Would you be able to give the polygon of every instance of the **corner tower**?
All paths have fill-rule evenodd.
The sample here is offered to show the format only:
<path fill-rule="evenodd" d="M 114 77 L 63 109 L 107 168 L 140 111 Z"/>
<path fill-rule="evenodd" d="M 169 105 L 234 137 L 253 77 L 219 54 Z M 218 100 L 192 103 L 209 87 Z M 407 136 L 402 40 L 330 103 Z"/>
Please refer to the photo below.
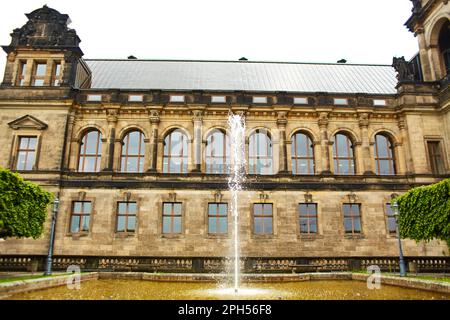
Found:
<path fill-rule="evenodd" d="M 44 5 L 43 7 L 27 14 L 28 22 L 20 28 L 14 29 L 11 35 L 12 39 L 8 46 L 2 46 L 7 55 L 7 60 L 2 87 L 61 87 L 86 88 L 90 86 L 91 72 L 82 59 L 83 53 L 79 46 L 81 41 L 75 30 L 68 27 L 71 21 L 68 15 L 62 14 L 55 10 Z"/>

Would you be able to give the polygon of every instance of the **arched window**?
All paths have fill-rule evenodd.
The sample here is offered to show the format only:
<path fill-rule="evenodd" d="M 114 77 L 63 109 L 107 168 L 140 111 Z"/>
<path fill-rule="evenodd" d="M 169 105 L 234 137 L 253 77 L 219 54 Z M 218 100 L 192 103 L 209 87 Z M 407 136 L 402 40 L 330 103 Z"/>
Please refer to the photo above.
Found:
<path fill-rule="evenodd" d="M 82 141 L 80 146 L 79 161 L 78 172 L 100 172 L 101 159 L 102 141 L 102 136 L 100 132 L 96 130 L 92 130 L 94 131 L 90 131 L 83 136 Z"/>
<path fill-rule="evenodd" d="M 121 163 L 121 172 L 140 173 L 144 171 L 145 145 L 144 139 L 144 135 L 139 131 L 130 131 L 124 138 L 122 142 Z"/>
<path fill-rule="evenodd" d="M 205 159 L 206 163 L 206 173 L 211 174 L 224 174 L 229 173 L 230 169 L 230 147 L 229 140 L 225 132 L 218 130 L 214 130 L 210 135 L 209 133 L 206 143 L 206 155 Z"/>
<path fill-rule="evenodd" d="M 273 161 L 272 157 L 273 153 L 272 148 L 272 142 L 269 133 L 265 130 L 257 130 L 250 136 L 249 147 L 249 174 L 258 174 L 267 175 L 273 173 Z"/>
<path fill-rule="evenodd" d="M 167 135 L 164 141 L 163 173 L 187 173 L 188 155 L 188 140 L 186 135 L 179 129 L 176 129 Z"/>
<path fill-rule="evenodd" d="M 308 135 L 304 133 L 298 132 L 293 135 L 291 142 L 292 154 L 292 173 L 301 175 L 302 174 L 314 174 L 314 154 L 312 141 Z"/>
<path fill-rule="evenodd" d="M 382 134 L 377 134 L 375 137 L 375 151 L 376 173 L 379 175 L 395 175 L 395 162 L 394 157 L 393 146 L 389 138 Z"/>
<path fill-rule="evenodd" d="M 348 136 L 344 134 L 339 133 L 334 136 L 334 143 L 333 147 L 334 151 L 334 168 L 335 174 L 346 175 L 351 175 L 355 174 L 355 163 L 353 145 L 351 140 Z"/>
<path fill-rule="evenodd" d="M 439 34 L 439 48 L 443 56 L 444 65 L 446 70 L 446 74 L 450 76 L 450 22 L 447 20 L 442 27 L 442 28 Z"/>

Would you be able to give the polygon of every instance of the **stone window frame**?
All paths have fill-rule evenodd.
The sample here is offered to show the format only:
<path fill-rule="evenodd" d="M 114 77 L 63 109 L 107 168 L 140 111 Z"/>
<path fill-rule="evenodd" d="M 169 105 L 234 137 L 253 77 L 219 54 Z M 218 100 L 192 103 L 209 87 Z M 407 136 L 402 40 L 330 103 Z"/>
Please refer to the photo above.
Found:
<path fill-rule="evenodd" d="M 316 158 L 315 145 L 316 143 L 311 133 L 302 129 L 301 129 L 294 131 L 292 134 L 289 142 L 290 146 L 288 145 L 291 149 L 291 155 L 289 161 L 290 159 L 291 165 L 291 169 L 290 171 L 293 176 L 304 175 L 312 176 L 316 174 L 316 165 L 317 167 Z M 308 157 L 299 157 L 297 154 L 295 146 L 296 146 L 296 141 L 297 141 L 296 137 L 299 133 L 304 135 L 310 140 L 312 148 L 312 155 Z M 311 173 L 303 174 L 298 173 L 292 166 L 292 162 L 295 161 L 300 160 L 312 160 L 313 164 L 312 171 Z M 292 151 L 294 148 L 295 152 L 293 154 Z"/>
<path fill-rule="evenodd" d="M 90 237 L 93 233 L 93 227 L 95 218 L 97 214 L 96 207 L 96 198 L 93 196 L 86 196 L 87 192 L 81 191 L 76 195 L 69 196 L 66 206 L 65 212 L 69 213 L 66 218 L 66 222 L 64 230 L 66 230 L 65 236 L 70 237 L 75 240 L 85 237 Z M 73 209 L 73 204 L 80 201 L 91 202 L 91 209 L 89 225 L 89 232 L 84 231 L 80 231 L 75 233 L 71 232 L 71 221 Z M 63 209 L 63 206 L 60 207 Z"/>
<path fill-rule="evenodd" d="M 141 219 L 140 220 L 141 210 L 141 204 L 144 202 L 142 197 L 130 192 L 124 192 L 122 196 L 118 196 L 113 198 L 113 207 L 111 211 L 113 213 L 112 216 L 111 231 L 114 236 L 114 239 L 134 238 L 137 237 L 139 232 Z M 125 231 L 125 232 L 117 232 L 118 212 L 118 204 L 121 202 L 127 202 L 136 203 L 136 217 L 135 228 L 134 232 Z"/>
<path fill-rule="evenodd" d="M 330 149 L 331 147 L 330 154 L 330 160 L 333 170 L 333 174 L 343 176 L 350 176 L 349 177 L 358 175 L 358 159 L 357 146 L 361 145 L 361 142 L 358 142 L 355 135 L 352 132 L 345 129 L 338 129 L 331 137 L 329 141 Z M 352 157 L 338 158 L 343 160 L 347 160 L 347 161 L 351 159 L 353 162 L 353 169 L 354 167 L 353 173 L 347 174 L 337 173 L 336 162 L 336 155 L 335 151 L 336 135 L 344 135 L 350 142 L 352 146 L 348 150 L 352 149 L 353 157 Z M 336 148 L 337 151 L 337 145 Z"/>
<path fill-rule="evenodd" d="M 121 173 L 136 174 L 141 174 L 145 172 L 146 161 L 147 155 L 147 143 L 150 141 L 146 137 L 145 133 L 139 127 L 133 127 L 128 129 L 124 132 L 119 140 L 120 146 L 118 158 L 118 168 L 117 172 Z M 131 133 L 138 132 L 140 137 L 139 144 L 139 154 L 129 154 L 127 149 L 124 155 L 125 138 L 126 140 L 128 137 L 128 144 L 129 142 L 129 138 Z M 126 164 L 124 169 L 122 165 L 122 161 L 124 157 L 125 159 L 132 158 L 138 158 L 138 165 L 139 169 L 135 172 L 129 171 L 126 170 Z M 141 169 L 139 163 L 142 158 L 143 164 Z"/>
<path fill-rule="evenodd" d="M 28 60 L 26 59 L 18 59 L 16 66 L 16 70 L 14 74 L 15 78 L 13 83 L 18 87 L 23 87 L 27 85 L 28 75 L 27 77 L 28 72 L 27 68 L 29 67 Z M 21 84 L 22 82 L 23 80 L 23 84 Z"/>
<path fill-rule="evenodd" d="M 394 176 L 398 175 L 398 160 L 396 146 L 396 142 L 392 135 L 388 132 L 384 131 L 378 131 L 373 136 L 373 142 L 369 143 L 373 145 L 373 156 L 374 162 L 375 174 L 379 176 Z M 382 136 L 387 139 L 390 146 L 387 150 L 391 152 L 391 157 L 383 158 L 379 158 L 379 153 L 377 141 L 377 136 Z M 386 175 L 381 175 L 379 172 L 379 163 L 380 159 L 381 161 L 386 160 L 392 162 L 393 173 Z"/>
<path fill-rule="evenodd" d="M 62 81 L 63 77 L 63 71 L 62 73 L 63 68 L 63 64 L 61 60 L 52 60 L 51 65 L 51 71 L 50 86 L 55 87 L 57 87 L 61 86 Z M 59 75 L 56 75 L 57 66 L 59 65 L 60 71 L 59 70 Z M 58 81 L 58 84 L 55 83 Z"/>
<path fill-rule="evenodd" d="M 107 141 L 106 137 L 104 136 L 102 131 L 96 127 L 88 127 L 81 132 L 77 141 L 78 145 L 77 152 L 77 158 L 76 156 L 77 161 L 75 165 L 77 173 L 90 174 L 98 173 L 102 171 L 103 151 L 104 145 Z M 98 171 L 89 172 L 89 171 L 80 170 L 80 164 L 83 142 L 84 138 L 90 133 L 96 131 L 99 135 L 97 146 L 96 159 L 96 164 L 99 160 L 99 167 L 100 167 Z M 99 143 L 101 143 L 101 147 L 99 147 Z M 83 156 L 86 157 L 86 155 Z"/>
<path fill-rule="evenodd" d="M 207 238 L 218 239 L 230 239 L 233 230 L 231 225 L 232 221 L 231 217 L 230 212 L 231 207 L 230 202 L 228 199 L 219 199 L 219 201 L 216 201 L 216 199 L 212 199 L 212 200 L 207 202 L 206 204 L 205 217 L 205 233 L 207 236 Z M 227 213 L 225 217 L 226 217 L 227 221 L 226 223 L 227 227 L 227 232 L 225 233 L 210 233 L 209 230 L 209 205 L 211 204 L 226 204 L 227 206 Z"/>
<path fill-rule="evenodd" d="M 390 204 L 391 198 L 392 197 L 387 197 L 383 199 L 383 207 L 384 221 L 385 225 L 386 237 L 389 239 L 397 239 L 397 235 L 395 230 L 394 234 L 389 232 L 388 217 L 389 218 L 387 210 L 387 205 Z"/>
<path fill-rule="evenodd" d="M 346 239 L 364 239 L 366 238 L 365 231 L 365 222 L 364 209 L 363 202 L 358 199 L 354 200 L 356 201 L 352 201 L 346 197 L 348 199 L 343 199 L 340 203 L 340 218 L 341 224 L 340 222 L 341 228 L 340 226 L 341 233 L 344 237 Z M 345 231 L 344 218 L 344 204 L 355 204 L 359 205 L 360 213 L 361 232 L 359 233 L 346 233 Z"/>
<path fill-rule="evenodd" d="M 260 198 L 258 199 L 253 199 L 249 200 L 249 213 L 250 221 L 249 225 L 250 229 L 249 231 L 251 239 L 273 239 L 278 237 L 278 230 L 277 226 L 278 222 L 277 209 L 276 202 L 274 201 L 268 202 Z M 256 204 L 271 204 L 272 206 L 272 233 L 270 234 L 256 234 L 254 231 L 254 205 Z"/>
<path fill-rule="evenodd" d="M 39 129 L 18 129 L 18 132 L 15 132 L 13 136 L 11 152 L 10 155 L 9 166 L 11 170 L 19 172 L 26 172 L 24 173 L 34 172 L 39 170 L 39 162 L 41 153 L 42 139 L 42 132 L 39 131 Z M 20 140 L 23 137 L 36 137 L 37 141 L 36 140 L 35 159 L 34 164 L 32 170 L 17 170 L 17 164 Z"/>
<path fill-rule="evenodd" d="M 245 138 L 246 149 L 248 150 L 246 156 L 247 164 L 246 162 L 247 171 L 249 175 L 260 176 L 258 175 L 267 176 L 273 176 L 275 173 L 276 160 L 275 153 L 275 141 L 274 136 L 271 130 L 267 128 L 263 127 L 256 127 L 251 130 Z M 265 139 L 267 139 L 265 142 L 267 148 L 266 150 L 267 152 L 263 155 L 258 155 L 256 151 L 258 143 L 257 135 L 264 134 Z M 257 165 L 258 161 L 271 161 L 271 173 L 257 173 Z M 270 149 L 270 155 L 268 154 Z M 256 154 L 252 153 L 256 152 Z M 253 148 L 250 147 L 253 146 Z"/>
<path fill-rule="evenodd" d="M 33 61 L 32 71 L 31 73 L 30 86 L 35 87 L 43 87 L 48 86 L 47 79 L 48 68 L 53 66 L 49 66 L 47 62 L 49 62 L 46 60 L 36 59 L 34 60 Z M 45 65 L 45 72 L 43 76 L 38 76 L 37 73 L 37 69 L 38 65 Z M 42 80 L 44 84 L 38 86 L 35 84 L 36 80 Z"/>
<path fill-rule="evenodd" d="M 205 140 L 201 142 L 203 142 L 204 148 L 203 146 L 204 152 L 203 151 L 204 158 L 202 164 L 204 167 L 204 174 L 209 175 L 215 175 L 219 174 L 224 175 L 231 173 L 231 139 L 227 130 L 223 128 L 219 127 L 212 127 L 207 131 L 205 135 Z M 213 156 L 207 153 L 211 150 L 208 147 L 208 142 L 212 136 L 216 132 L 220 132 L 224 137 L 223 145 L 224 155 L 220 157 L 218 156 Z M 216 173 L 208 172 L 209 166 L 207 161 L 213 159 L 220 159 L 224 167 L 224 172 L 220 173 Z M 228 156 L 226 155 L 228 151 Z M 229 165 L 226 163 L 229 162 Z"/>
<path fill-rule="evenodd" d="M 187 175 L 189 172 L 190 152 L 191 144 L 191 140 L 187 130 L 181 127 L 175 127 L 166 131 L 162 137 L 161 142 L 162 140 L 162 155 L 161 172 L 165 175 L 169 174 L 170 175 Z M 185 142 L 183 141 L 181 156 L 175 155 L 174 157 L 172 150 L 171 151 L 172 135 L 176 131 L 180 132 L 185 140 Z M 170 172 L 170 162 L 173 157 L 181 159 L 181 172 Z M 168 150 L 169 152 L 166 156 L 165 151 L 165 147 L 166 139 L 169 139 L 169 143 Z M 168 159 L 168 166 L 167 164 L 168 171 L 164 171 L 164 163 L 165 159 Z M 186 165 L 186 172 L 183 172 L 184 165 Z M 184 148 L 184 142 L 186 145 L 186 151 Z"/>
<path fill-rule="evenodd" d="M 161 198 L 156 205 L 156 209 L 158 213 L 158 236 L 163 239 L 181 239 L 185 238 L 186 234 L 186 208 L 189 202 L 187 198 L 183 197 L 180 197 L 174 193 L 168 193 L 170 194 Z M 177 234 L 167 234 L 163 233 L 163 213 L 164 203 L 181 203 L 181 233 Z"/>
<path fill-rule="evenodd" d="M 443 137 L 441 136 L 424 136 L 424 140 L 426 155 L 427 165 L 431 175 L 445 175 L 448 170 L 449 166 L 448 165 L 448 161 L 446 155 L 445 141 Z M 444 172 L 440 174 L 433 172 L 432 167 L 430 156 L 430 151 L 428 147 L 428 142 L 439 142 L 439 146 L 441 153 L 442 163 Z"/>
<path fill-rule="evenodd" d="M 319 224 L 319 206 L 317 202 L 300 202 L 297 204 L 296 211 L 296 219 L 298 232 L 301 238 L 304 237 L 308 238 L 313 237 L 320 235 Z M 307 206 L 314 205 L 316 208 L 316 225 L 317 231 L 314 233 L 303 233 L 301 232 L 300 221 L 300 205 L 309 205 Z"/>

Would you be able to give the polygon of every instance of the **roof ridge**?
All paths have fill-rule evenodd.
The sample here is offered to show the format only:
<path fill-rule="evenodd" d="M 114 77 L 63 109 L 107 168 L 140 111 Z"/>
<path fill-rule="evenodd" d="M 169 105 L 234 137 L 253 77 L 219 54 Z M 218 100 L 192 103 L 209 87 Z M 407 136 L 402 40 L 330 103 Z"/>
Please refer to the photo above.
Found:
<path fill-rule="evenodd" d="M 207 62 L 218 63 L 233 63 L 246 64 L 250 63 L 259 64 L 291 64 L 314 65 L 325 65 L 348 66 L 364 66 L 387 67 L 392 67 L 391 65 L 383 64 L 373 64 L 351 63 L 333 63 L 309 62 L 294 62 L 272 61 L 245 61 L 223 60 L 199 60 L 177 59 L 105 59 L 99 58 L 101 59 L 86 58 L 85 61 L 103 61 L 140 62 L 196 62 L 203 63 Z"/>

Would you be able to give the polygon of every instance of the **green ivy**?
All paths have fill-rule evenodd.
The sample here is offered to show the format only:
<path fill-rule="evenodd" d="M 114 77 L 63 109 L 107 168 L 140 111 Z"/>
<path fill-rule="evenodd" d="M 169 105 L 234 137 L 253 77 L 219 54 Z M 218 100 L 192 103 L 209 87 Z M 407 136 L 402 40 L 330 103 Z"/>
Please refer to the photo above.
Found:
<path fill-rule="evenodd" d="M 17 174 L 4 169 L 0 168 L 0 238 L 6 238 L 10 237 L 25 238 L 31 237 L 35 239 L 39 238 L 42 234 L 44 229 L 44 225 L 47 215 L 47 208 L 53 199 L 53 195 L 46 191 L 36 184 L 26 181 Z"/>
<path fill-rule="evenodd" d="M 444 240 L 450 246 L 450 178 L 433 185 L 425 186 L 412 189 L 407 193 L 396 198 L 399 208 L 399 224 L 400 234 L 402 238 L 408 238 L 418 241 L 429 241 L 433 239 Z"/>

